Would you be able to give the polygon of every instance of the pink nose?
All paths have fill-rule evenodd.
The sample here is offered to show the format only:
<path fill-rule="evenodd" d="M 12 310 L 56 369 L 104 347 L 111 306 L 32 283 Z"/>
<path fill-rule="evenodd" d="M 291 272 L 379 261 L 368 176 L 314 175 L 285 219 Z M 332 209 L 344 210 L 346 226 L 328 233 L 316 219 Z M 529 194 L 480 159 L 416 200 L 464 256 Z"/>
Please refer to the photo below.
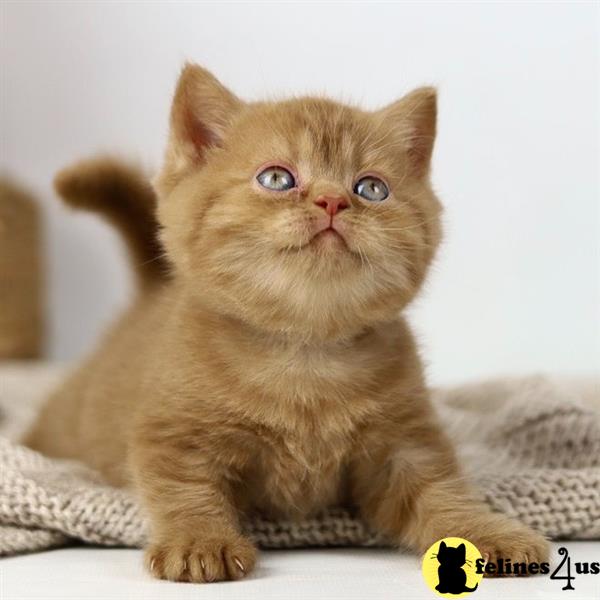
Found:
<path fill-rule="evenodd" d="M 334 196 L 322 195 L 317 197 L 314 203 L 318 206 L 322 207 L 329 215 L 334 216 L 337 212 L 349 207 L 349 204 L 346 198 L 342 196 Z"/>

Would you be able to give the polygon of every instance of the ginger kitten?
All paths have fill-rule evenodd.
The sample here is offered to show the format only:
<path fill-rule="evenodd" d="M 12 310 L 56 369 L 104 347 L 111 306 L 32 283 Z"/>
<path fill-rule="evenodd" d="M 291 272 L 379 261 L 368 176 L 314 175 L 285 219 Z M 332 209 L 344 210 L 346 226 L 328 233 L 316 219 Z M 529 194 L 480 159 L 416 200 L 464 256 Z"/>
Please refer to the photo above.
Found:
<path fill-rule="evenodd" d="M 273 518 L 306 516 L 333 505 L 355 506 L 364 519 L 397 542 L 420 552 L 443 536 L 468 538 L 490 559 L 545 561 L 547 541 L 527 527 L 496 513 L 473 497 L 430 404 L 421 365 L 410 330 L 400 313 L 420 289 L 440 238 L 440 206 L 428 179 L 436 126 L 436 96 L 432 88 L 419 89 L 380 111 L 368 112 L 319 98 L 243 103 L 202 68 L 189 64 L 182 72 L 172 106 L 170 137 L 164 166 L 155 182 L 156 196 L 139 175 L 111 161 L 85 163 L 59 175 L 56 188 L 69 202 L 105 213 L 124 234 L 140 267 L 141 292 L 137 301 L 105 339 L 95 354 L 52 396 L 26 440 L 31 447 L 51 455 L 81 459 L 100 470 L 113 484 L 134 486 L 152 524 L 145 562 L 156 577 L 179 581 L 205 582 L 241 578 L 253 569 L 257 552 L 240 525 L 254 511 Z M 171 269 L 166 269 L 155 239 L 158 229 Z"/>

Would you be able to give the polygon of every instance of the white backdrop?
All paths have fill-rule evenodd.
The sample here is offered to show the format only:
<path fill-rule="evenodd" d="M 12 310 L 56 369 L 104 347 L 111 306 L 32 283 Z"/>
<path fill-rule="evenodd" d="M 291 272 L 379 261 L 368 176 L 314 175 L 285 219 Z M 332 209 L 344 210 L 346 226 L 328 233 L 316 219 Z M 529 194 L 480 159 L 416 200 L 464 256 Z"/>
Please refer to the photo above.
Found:
<path fill-rule="evenodd" d="M 435 83 L 440 89 L 440 128 L 434 160 L 434 182 L 446 207 L 446 241 L 424 293 L 411 311 L 432 379 L 437 382 L 510 372 L 552 371 L 573 373 L 600 369 L 599 52 L 598 4 L 590 3 L 384 3 L 279 3 L 43 2 L 5 2 L 1 6 L 1 166 L 25 181 L 40 195 L 47 210 L 52 357 L 70 358 L 88 350 L 102 327 L 127 300 L 131 284 L 116 235 L 94 217 L 63 212 L 53 195 L 50 182 L 55 171 L 72 160 L 101 150 L 115 151 L 156 168 L 165 142 L 168 108 L 176 75 L 184 59 L 192 59 L 210 68 L 239 95 L 252 98 L 319 91 L 376 108 L 418 85 Z"/>

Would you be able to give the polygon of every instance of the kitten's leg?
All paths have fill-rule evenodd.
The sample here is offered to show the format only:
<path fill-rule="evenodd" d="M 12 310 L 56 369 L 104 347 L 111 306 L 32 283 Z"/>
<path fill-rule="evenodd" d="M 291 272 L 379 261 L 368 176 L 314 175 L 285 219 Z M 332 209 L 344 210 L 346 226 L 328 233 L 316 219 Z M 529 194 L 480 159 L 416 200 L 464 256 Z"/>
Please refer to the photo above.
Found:
<path fill-rule="evenodd" d="M 353 497 L 364 517 L 376 527 L 394 540 L 419 552 L 423 552 L 436 541 L 445 537 L 460 537 L 470 541 L 492 562 L 501 557 L 516 562 L 542 562 L 548 560 L 549 544 L 542 536 L 523 524 L 490 510 L 488 506 L 474 497 L 460 472 L 451 445 L 435 423 L 430 420 L 426 422 L 397 424 L 396 431 L 401 435 L 382 441 L 381 430 L 365 432 L 352 464 Z"/>
<path fill-rule="evenodd" d="M 174 581 L 207 582 L 240 579 L 252 570 L 256 561 L 256 547 L 241 533 L 226 470 L 198 449 L 169 447 L 154 440 L 154 444 L 138 444 L 132 449 L 131 458 L 135 482 L 150 518 L 150 538 L 145 553 L 146 566 L 155 577 Z"/>

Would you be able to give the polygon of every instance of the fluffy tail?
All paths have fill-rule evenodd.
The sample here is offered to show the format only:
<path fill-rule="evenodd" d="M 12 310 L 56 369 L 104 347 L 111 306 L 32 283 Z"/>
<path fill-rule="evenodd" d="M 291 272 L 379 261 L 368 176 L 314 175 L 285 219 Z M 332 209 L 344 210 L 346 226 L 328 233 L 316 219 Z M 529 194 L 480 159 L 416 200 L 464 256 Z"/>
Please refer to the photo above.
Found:
<path fill-rule="evenodd" d="M 110 157 L 101 157 L 82 161 L 59 172 L 54 181 L 56 191 L 68 205 L 79 209 L 83 209 L 99 213 L 115 227 L 119 230 L 127 245 L 140 285 L 146 287 L 164 279 L 168 276 L 168 265 L 162 248 L 157 236 L 159 227 L 155 217 L 156 205 L 156 196 L 148 180 L 140 170 Z"/>

